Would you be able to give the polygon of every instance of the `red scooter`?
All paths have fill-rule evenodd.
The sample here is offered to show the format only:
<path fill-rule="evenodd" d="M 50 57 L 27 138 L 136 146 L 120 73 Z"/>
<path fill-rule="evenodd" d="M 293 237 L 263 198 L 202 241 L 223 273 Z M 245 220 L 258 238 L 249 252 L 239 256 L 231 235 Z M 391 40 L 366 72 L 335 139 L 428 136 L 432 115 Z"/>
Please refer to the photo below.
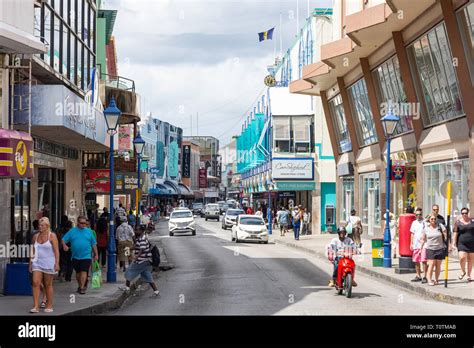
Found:
<path fill-rule="evenodd" d="M 343 251 L 338 251 L 337 255 L 340 257 L 338 263 L 337 278 L 335 284 L 335 288 L 339 295 L 343 294 L 348 298 L 350 298 L 352 294 L 352 290 L 355 273 L 355 263 L 352 256 L 355 252 L 351 250 L 345 250 Z M 332 252 L 329 256 L 329 258 L 332 262 L 334 260 Z"/>

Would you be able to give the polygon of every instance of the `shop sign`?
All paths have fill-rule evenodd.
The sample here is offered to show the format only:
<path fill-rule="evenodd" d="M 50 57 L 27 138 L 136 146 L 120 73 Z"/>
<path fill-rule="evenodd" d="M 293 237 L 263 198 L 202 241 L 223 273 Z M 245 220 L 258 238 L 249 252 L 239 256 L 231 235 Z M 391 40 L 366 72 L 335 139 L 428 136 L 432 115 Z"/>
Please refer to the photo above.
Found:
<path fill-rule="evenodd" d="M 150 167 L 150 173 L 153 174 L 159 175 L 160 171 L 160 168 L 156 167 L 152 167 L 151 169 Z"/>
<path fill-rule="evenodd" d="M 83 180 L 84 188 L 86 193 L 100 193 L 102 194 L 110 192 L 110 170 L 83 170 Z"/>
<path fill-rule="evenodd" d="M 315 189 L 315 183 L 314 181 L 312 182 L 276 182 L 277 190 L 282 191 L 311 191 Z"/>
<path fill-rule="evenodd" d="M 296 194 L 297 193 L 293 192 L 283 191 L 284 192 L 280 192 L 278 193 L 278 197 L 279 199 L 288 198 L 295 198 Z"/>
<path fill-rule="evenodd" d="M 207 188 L 208 185 L 207 180 L 207 170 L 204 168 L 200 168 L 199 171 L 199 188 Z"/>
<path fill-rule="evenodd" d="M 178 175 L 179 149 L 178 145 L 176 141 L 174 141 L 169 145 L 168 152 L 168 173 L 169 177 L 174 178 L 176 178 Z"/>
<path fill-rule="evenodd" d="M 132 149 L 131 142 L 131 127 L 128 125 L 121 125 L 119 126 L 118 137 L 118 141 L 119 145 L 118 150 L 121 151 L 130 150 Z"/>
<path fill-rule="evenodd" d="M 125 193 L 129 194 L 131 193 L 138 188 L 138 180 L 137 173 L 117 173 L 115 176 L 115 191 L 117 191 L 117 193 Z M 140 181 L 141 181 L 141 185 L 143 188 L 143 181 L 144 183 L 143 176 Z"/>
<path fill-rule="evenodd" d="M 190 172 L 191 152 L 191 146 L 189 145 L 184 145 L 183 148 L 183 154 L 182 173 L 182 177 L 185 178 L 190 178 L 191 174 Z"/>
<path fill-rule="evenodd" d="M 33 155 L 33 140 L 29 134 L 22 132 L 3 129 L 0 129 L 0 177 L 7 178 L 5 177 L 16 178 L 33 178 L 34 174 Z"/>
<path fill-rule="evenodd" d="M 314 169 L 313 158 L 272 158 L 272 176 L 274 180 L 314 180 Z"/>

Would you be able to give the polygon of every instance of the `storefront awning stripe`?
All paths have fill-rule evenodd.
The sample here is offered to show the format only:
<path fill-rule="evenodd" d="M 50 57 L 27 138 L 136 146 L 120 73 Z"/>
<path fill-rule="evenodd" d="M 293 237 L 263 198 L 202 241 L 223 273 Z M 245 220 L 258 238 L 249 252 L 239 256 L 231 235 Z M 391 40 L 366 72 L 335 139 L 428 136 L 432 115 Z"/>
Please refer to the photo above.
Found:
<path fill-rule="evenodd" d="M 13 154 L 13 148 L 7 147 L 0 147 L 0 153 L 4 153 Z"/>

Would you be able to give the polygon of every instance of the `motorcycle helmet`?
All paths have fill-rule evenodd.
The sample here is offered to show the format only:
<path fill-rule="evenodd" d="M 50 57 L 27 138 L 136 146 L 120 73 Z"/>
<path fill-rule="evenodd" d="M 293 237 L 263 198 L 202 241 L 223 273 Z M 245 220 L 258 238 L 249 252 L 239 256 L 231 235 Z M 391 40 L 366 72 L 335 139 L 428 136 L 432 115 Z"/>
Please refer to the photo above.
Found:
<path fill-rule="evenodd" d="M 347 231 L 345 227 L 341 226 L 342 227 L 339 227 L 337 231 L 338 235 L 342 234 L 347 235 Z"/>

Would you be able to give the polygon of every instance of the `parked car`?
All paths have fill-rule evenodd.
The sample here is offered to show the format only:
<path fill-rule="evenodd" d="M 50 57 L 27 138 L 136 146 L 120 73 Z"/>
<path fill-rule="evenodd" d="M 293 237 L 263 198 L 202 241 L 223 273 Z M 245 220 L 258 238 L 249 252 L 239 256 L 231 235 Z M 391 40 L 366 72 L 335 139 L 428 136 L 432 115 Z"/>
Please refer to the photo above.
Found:
<path fill-rule="evenodd" d="M 220 201 L 216 203 L 219 205 L 220 213 L 222 215 L 226 212 L 229 207 L 227 203 L 224 201 Z"/>
<path fill-rule="evenodd" d="M 237 243 L 241 241 L 255 241 L 262 242 L 268 244 L 269 237 L 267 228 L 265 222 L 261 216 L 251 215 L 239 215 L 237 219 L 237 223 L 232 228 L 231 236 L 232 240 Z"/>
<path fill-rule="evenodd" d="M 175 209 L 171 214 L 168 224 L 169 226 L 169 235 L 172 236 L 177 232 L 190 232 L 194 235 L 196 235 L 196 229 L 195 225 L 194 216 L 192 212 L 188 209 Z"/>
<path fill-rule="evenodd" d="M 219 222 L 220 216 L 220 209 L 218 204 L 214 203 L 209 203 L 211 204 L 207 204 L 205 208 L 205 221 L 207 221 L 209 219 L 217 219 Z"/>
<path fill-rule="evenodd" d="M 198 215 L 201 217 L 205 216 L 204 215 L 204 207 L 203 203 L 197 202 L 196 202 L 192 204 L 191 211 L 192 211 L 194 215 Z"/>
<path fill-rule="evenodd" d="M 237 209 L 238 207 L 238 203 L 234 199 L 230 199 L 226 201 L 226 202 L 229 207 L 229 208 L 233 209 Z"/>
<path fill-rule="evenodd" d="M 222 229 L 226 230 L 229 226 L 230 227 L 234 226 L 237 222 L 238 215 L 245 214 L 245 212 L 241 209 L 231 209 L 229 208 L 223 217 L 222 222 Z"/>

